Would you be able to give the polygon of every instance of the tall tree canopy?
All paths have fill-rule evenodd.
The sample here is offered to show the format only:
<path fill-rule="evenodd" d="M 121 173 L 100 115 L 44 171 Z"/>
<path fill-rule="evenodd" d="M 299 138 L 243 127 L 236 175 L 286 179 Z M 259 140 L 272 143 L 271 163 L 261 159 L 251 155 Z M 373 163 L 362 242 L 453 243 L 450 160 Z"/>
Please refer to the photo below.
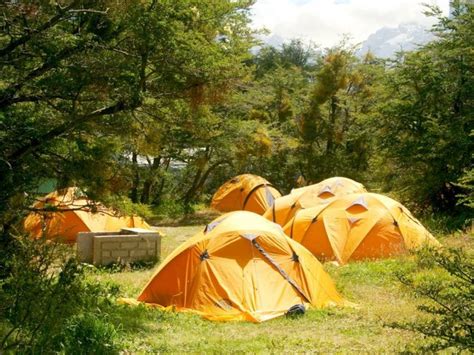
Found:
<path fill-rule="evenodd" d="M 251 172 L 265 176 L 286 192 L 299 181 L 314 182 L 330 176 L 343 175 L 357 179 L 373 187 L 392 192 L 421 206 L 446 211 L 453 210 L 461 195 L 467 201 L 472 178 L 473 82 L 473 6 L 459 6 L 451 18 L 445 18 L 433 8 L 431 14 L 439 17 L 433 42 L 394 61 L 383 61 L 370 54 L 360 57 L 355 48 L 345 42 L 323 51 L 296 39 L 279 47 L 263 46 L 253 55 L 251 48 L 257 44 L 249 24 L 250 0 L 220 0 L 209 2 L 193 0 L 101 1 L 67 0 L 55 2 L 31 1 L 27 2 L 9 1 L 1 3 L 0 32 L 0 223 L 4 232 L 16 222 L 31 202 L 29 198 L 43 179 L 55 179 L 60 187 L 74 184 L 85 188 L 92 197 L 111 194 L 128 196 L 136 203 L 157 204 L 170 199 L 187 205 L 205 198 L 223 181 L 240 173 Z"/>
<path fill-rule="evenodd" d="M 252 32 L 248 26 L 248 11 L 251 1 L 216 1 L 212 3 L 197 1 L 130 1 L 126 2 L 72 0 L 48 3 L 41 1 L 2 3 L 0 46 L 1 75 L 0 84 L 0 157 L 2 190 L 0 194 L 1 223 L 4 229 L 18 213 L 7 213 L 28 204 L 23 195 L 35 188 L 42 178 L 57 177 L 62 184 L 77 183 L 90 188 L 90 193 L 98 193 L 121 184 L 113 184 L 122 169 L 116 166 L 117 158 L 127 152 L 140 153 L 137 145 L 141 135 L 148 135 L 166 122 L 183 123 L 174 111 L 178 101 L 190 106 L 188 110 L 195 111 L 198 105 L 224 97 L 245 73 L 243 61 L 248 58 Z"/>
<path fill-rule="evenodd" d="M 417 51 L 402 56 L 393 66 L 386 78 L 386 95 L 382 100 L 378 124 L 380 128 L 378 133 L 383 154 L 387 159 L 386 163 L 390 166 L 389 180 L 390 188 L 405 192 L 408 198 L 425 206 L 431 206 L 438 210 L 454 212 L 460 191 L 456 184 L 465 169 L 472 168 L 472 154 L 474 147 L 472 136 L 474 125 L 474 53 L 472 49 L 474 45 L 474 14 L 473 7 L 457 6 L 453 17 L 445 19 L 437 9 L 431 9 L 431 15 L 438 16 L 439 22 L 434 28 L 435 40 Z"/>

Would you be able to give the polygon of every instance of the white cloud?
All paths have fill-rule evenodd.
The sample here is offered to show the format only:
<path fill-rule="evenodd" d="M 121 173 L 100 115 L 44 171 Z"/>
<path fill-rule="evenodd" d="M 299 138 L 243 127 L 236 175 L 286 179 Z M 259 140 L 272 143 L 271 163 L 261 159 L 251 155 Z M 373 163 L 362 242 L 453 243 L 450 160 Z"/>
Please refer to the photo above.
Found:
<path fill-rule="evenodd" d="M 324 47 L 336 44 L 344 34 L 349 34 L 355 43 L 363 41 L 370 35 L 382 27 L 396 27 L 402 23 L 415 23 L 427 25 L 433 22 L 422 14 L 423 8 L 422 3 L 437 4 L 446 15 L 449 10 L 449 0 L 303 0 L 258 0 L 253 7 L 253 27 L 258 28 L 267 28 L 272 35 L 281 37 L 287 40 L 294 38 L 300 38 L 306 41 L 311 41 Z"/>

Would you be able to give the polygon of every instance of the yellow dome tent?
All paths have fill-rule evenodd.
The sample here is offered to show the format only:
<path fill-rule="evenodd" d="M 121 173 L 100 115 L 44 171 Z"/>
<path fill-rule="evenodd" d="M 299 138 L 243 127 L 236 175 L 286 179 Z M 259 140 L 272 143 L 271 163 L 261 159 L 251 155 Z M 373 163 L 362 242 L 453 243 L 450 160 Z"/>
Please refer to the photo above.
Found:
<path fill-rule="evenodd" d="M 312 254 L 298 243 L 287 237 L 279 226 L 254 213 L 243 211 L 224 214 L 206 226 L 205 230 L 186 241 L 167 257 L 138 297 L 138 301 L 161 307 L 172 307 L 179 311 L 187 311 L 199 314 L 208 319 L 221 321 L 240 320 L 260 322 L 283 315 L 294 305 L 319 308 L 327 306 L 347 304 L 336 290 L 332 280 Z M 124 300 L 130 304 L 134 301 Z"/>
<path fill-rule="evenodd" d="M 324 199 L 336 196 L 339 196 L 352 193 L 363 192 L 367 191 L 364 186 L 360 183 L 356 181 L 349 178 L 343 177 L 332 177 L 321 181 L 318 183 L 294 189 L 291 190 L 290 194 L 300 195 L 305 192 L 309 191 L 313 191 L 317 196 Z"/>
<path fill-rule="evenodd" d="M 308 208 L 316 206 L 320 204 L 328 204 L 332 198 L 342 196 L 353 193 L 366 192 L 365 188 L 362 184 L 350 179 L 342 177 L 334 177 L 322 181 L 316 184 L 292 190 L 290 194 L 276 199 L 272 207 L 264 213 L 264 217 L 283 226 L 292 218 L 297 211 L 304 208 Z"/>
<path fill-rule="evenodd" d="M 76 238 L 78 232 L 91 232 L 118 231 L 122 228 L 139 228 L 150 229 L 150 227 L 142 218 L 134 216 L 127 216 L 119 217 L 115 215 L 113 211 L 83 196 L 79 196 L 78 188 L 68 188 L 62 190 L 54 191 L 33 205 L 33 209 L 39 210 L 30 213 L 26 218 L 24 222 L 24 227 L 25 231 L 35 238 L 39 238 L 45 235 L 50 239 L 57 239 L 69 243 L 76 243 Z"/>
<path fill-rule="evenodd" d="M 320 259 L 336 260 L 342 264 L 350 260 L 383 258 L 404 253 L 408 250 L 416 249 L 425 244 L 440 245 L 437 241 L 405 207 L 396 201 L 383 195 L 371 193 L 357 193 L 333 199 L 327 204 L 298 211 L 284 228 L 286 234 L 303 245 Z"/>
<path fill-rule="evenodd" d="M 248 174 L 244 174 L 235 177 L 222 185 L 214 195 L 211 203 L 211 207 L 222 212 L 229 212 L 239 210 L 247 210 L 262 215 L 267 209 L 273 205 L 275 199 L 281 196 L 278 190 L 274 187 L 265 179 L 259 176 Z"/>

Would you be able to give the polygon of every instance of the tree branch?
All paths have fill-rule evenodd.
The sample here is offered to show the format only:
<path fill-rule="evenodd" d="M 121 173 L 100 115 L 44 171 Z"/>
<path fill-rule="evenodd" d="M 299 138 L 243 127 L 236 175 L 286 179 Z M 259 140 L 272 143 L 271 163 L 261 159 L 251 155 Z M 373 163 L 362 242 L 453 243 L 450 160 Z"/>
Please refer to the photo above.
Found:
<path fill-rule="evenodd" d="M 7 107 L 14 103 L 16 99 L 15 95 L 24 85 L 26 83 L 50 70 L 55 67 L 58 62 L 70 56 L 79 51 L 83 50 L 85 46 L 83 42 L 73 47 L 66 48 L 60 51 L 55 57 L 49 58 L 40 66 L 33 70 L 17 83 L 10 85 L 7 89 L 3 90 L 3 92 L 0 96 L 0 109 Z"/>
<path fill-rule="evenodd" d="M 59 7 L 59 13 L 54 16 L 38 28 L 28 33 L 17 39 L 12 41 L 5 47 L 0 50 L 0 58 L 10 53 L 14 50 L 19 46 L 24 44 L 30 40 L 34 36 L 39 34 L 52 27 L 62 20 L 64 15 L 73 7 L 79 2 L 76 0 L 71 3 L 71 4 L 64 8 Z"/>
<path fill-rule="evenodd" d="M 136 102 L 132 104 L 127 104 L 123 101 L 119 101 L 113 105 L 96 110 L 88 114 L 77 117 L 75 119 L 65 122 L 61 125 L 57 126 L 41 136 L 32 139 L 21 147 L 9 155 L 7 160 L 13 164 L 28 154 L 36 150 L 47 142 L 51 141 L 51 140 L 64 135 L 70 132 L 79 126 L 92 120 L 95 118 L 112 114 L 139 106 L 140 102 Z"/>

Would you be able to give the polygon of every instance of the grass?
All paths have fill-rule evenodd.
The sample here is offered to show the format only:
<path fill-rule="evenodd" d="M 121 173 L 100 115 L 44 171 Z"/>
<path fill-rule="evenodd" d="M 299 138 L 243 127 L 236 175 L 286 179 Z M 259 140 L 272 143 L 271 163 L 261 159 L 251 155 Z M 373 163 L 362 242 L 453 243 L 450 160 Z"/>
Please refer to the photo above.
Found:
<path fill-rule="evenodd" d="M 340 292 L 349 300 L 358 303 L 358 308 L 310 310 L 302 317 L 292 319 L 283 317 L 259 324 L 239 322 L 219 323 L 208 321 L 191 314 L 161 311 L 144 307 L 121 306 L 116 313 L 112 315 L 114 323 L 118 324 L 122 338 L 122 345 L 126 351 L 131 353 L 156 352 L 178 353 L 189 352 L 223 353 L 234 352 L 273 353 L 292 352 L 344 353 L 351 352 L 378 353 L 387 353 L 401 352 L 407 345 L 418 346 L 424 341 L 419 335 L 406 331 L 385 326 L 385 324 L 396 321 L 410 321 L 424 316 L 416 308 L 420 301 L 412 297 L 394 276 L 394 272 L 416 268 L 412 256 L 384 260 L 356 262 L 340 267 L 327 263 L 325 267 L 335 281 Z M 103 270 L 94 272 L 93 276 L 104 282 L 112 282 L 120 286 L 122 297 L 136 297 L 156 270 L 156 266 L 148 269 L 108 273 Z M 166 256 L 177 246 L 188 238 L 204 228 L 204 223 L 199 224 L 195 218 L 191 226 L 184 226 L 181 222 L 172 226 L 163 226 L 159 229 L 166 234 L 162 242 L 162 257 Z M 445 245 L 472 248 L 472 235 L 458 233 L 444 237 L 438 236 Z"/>

